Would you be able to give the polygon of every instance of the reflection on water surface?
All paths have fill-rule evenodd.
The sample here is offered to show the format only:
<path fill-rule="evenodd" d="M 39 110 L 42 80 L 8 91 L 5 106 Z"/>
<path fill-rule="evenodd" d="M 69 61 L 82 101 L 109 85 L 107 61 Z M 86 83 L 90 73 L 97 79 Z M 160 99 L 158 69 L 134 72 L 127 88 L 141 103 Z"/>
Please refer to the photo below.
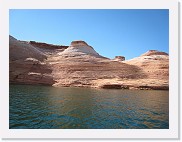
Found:
<path fill-rule="evenodd" d="M 10 95 L 9 93 L 10 101 L 10 118 L 9 123 L 11 129 L 169 129 L 169 91 L 139 90 L 112 90 L 84 88 L 57 88 L 45 86 L 17 85 L 10 85 Z"/>

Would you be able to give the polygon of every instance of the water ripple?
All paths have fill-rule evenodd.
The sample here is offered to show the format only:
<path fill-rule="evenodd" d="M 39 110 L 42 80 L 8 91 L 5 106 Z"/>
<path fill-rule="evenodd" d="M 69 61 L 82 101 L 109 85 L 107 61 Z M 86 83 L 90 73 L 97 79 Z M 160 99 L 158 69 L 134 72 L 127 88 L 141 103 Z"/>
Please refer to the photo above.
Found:
<path fill-rule="evenodd" d="M 169 96 L 168 91 L 149 91 L 141 90 L 143 91 L 135 90 L 107 90 L 101 89 L 79 88 L 58 88 L 41 86 L 21 85 L 10 85 L 10 118 L 9 122 L 10 126 L 10 129 L 169 129 Z"/>

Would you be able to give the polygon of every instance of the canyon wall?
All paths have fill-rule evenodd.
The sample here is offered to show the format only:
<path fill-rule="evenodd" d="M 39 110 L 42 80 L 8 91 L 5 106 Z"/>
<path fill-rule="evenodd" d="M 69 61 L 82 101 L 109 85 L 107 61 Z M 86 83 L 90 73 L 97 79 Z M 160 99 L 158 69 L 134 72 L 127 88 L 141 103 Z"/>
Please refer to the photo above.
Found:
<path fill-rule="evenodd" d="M 114 59 L 110 59 L 98 54 L 94 49 L 84 41 L 79 40 L 71 42 L 70 46 L 54 45 L 46 43 L 42 43 L 33 41 L 20 41 L 10 36 L 9 43 L 9 67 L 10 65 L 9 74 L 9 79 L 10 83 L 21 84 L 35 84 L 50 85 L 56 87 L 68 86 L 87 87 L 105 88 L 130 89 L 146 89 L 167 90 L 169 87 L 169 57 L 167 53 L 155 50 L 151 50 L 145 53 L 138 57 L 134 58 L 130 60 L 125 60 L 125 56 L 118 56 Z"/>

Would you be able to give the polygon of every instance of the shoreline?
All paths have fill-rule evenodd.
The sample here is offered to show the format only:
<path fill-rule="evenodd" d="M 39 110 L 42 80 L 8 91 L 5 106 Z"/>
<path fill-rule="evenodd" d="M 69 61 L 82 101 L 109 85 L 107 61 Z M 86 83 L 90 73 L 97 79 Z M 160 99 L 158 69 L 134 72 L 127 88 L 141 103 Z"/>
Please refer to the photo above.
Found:
<path fill-rule="evenodd" d="M 35 85 L 42 86 L 47 86 L 52 87 L 59 88 L 63 87 L 68 88 L 74 87 L 79 88 L 89 88 L 102 89 L 106 89 L 113 90 L 111 89 L 124 90 L 164 90 L 169 91 L 169 86 L 135 86 L 127 85 L 111 84 L 106 84 L 102 86 L 98 86 L 86 85 L 66 85 L 58 86 L 42 84 L 37 83 L 39 84 L 23 83 L 11 83 L 13 82 L 9 83 L 9 85 L 28 85 L 37 86 Z"/>

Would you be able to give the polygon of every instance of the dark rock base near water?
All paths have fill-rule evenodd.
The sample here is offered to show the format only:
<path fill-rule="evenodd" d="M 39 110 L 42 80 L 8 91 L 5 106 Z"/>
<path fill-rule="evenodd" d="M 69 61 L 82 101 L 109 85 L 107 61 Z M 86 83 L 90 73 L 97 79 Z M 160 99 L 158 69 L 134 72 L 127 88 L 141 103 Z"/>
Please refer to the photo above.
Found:
<path fill-rule="evenodd" d="M 126 86 L 128 85 L 125 86 L 121 85 L 117 84 L 119 85 L 111 84 L 107 84 L 102 86 L 101 87 L 101 88 L 106 89 L 130 89 L 145 90 L 169 90 L 169 86 Z"/>

